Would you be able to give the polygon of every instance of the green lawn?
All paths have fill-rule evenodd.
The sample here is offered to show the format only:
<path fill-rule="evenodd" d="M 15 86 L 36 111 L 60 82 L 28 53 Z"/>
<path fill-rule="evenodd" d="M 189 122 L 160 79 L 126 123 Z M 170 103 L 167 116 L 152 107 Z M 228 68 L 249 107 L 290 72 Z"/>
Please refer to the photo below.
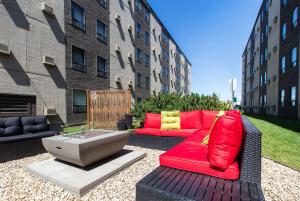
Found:
<path fill-rule="evenodd" d="M 292 120 L 266 116 L 261 116 L 249 115 L 248 117 L 253 124 L 262 132 L 262 148 L 263 156 L 272 160 L 278 162 L 294 169 L 300 171 L 300 120 Z"/>

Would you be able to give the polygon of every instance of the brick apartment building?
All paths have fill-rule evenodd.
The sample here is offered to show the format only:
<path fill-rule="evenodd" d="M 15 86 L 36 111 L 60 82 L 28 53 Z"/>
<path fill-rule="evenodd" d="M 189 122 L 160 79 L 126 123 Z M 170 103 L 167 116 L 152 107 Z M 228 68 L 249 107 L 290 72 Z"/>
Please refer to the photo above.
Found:
<path fill-rule="evenodd" d="M 262 3 L 249 39 L 243 54 L 242 99 L 242 107 L 246 112 L 293 118 L 300 118 L 300 110 L 299 101 L 300 95 L 299 46 L 300 39 L 299 28 L 299 12 L 300 0 L 264 0 Z"/>
<path fill-rule="evenodd" d="M 167 93 L 171 92 L 187 94 L 191 93 L 191 64 L 147 2 L 143 0 L 92 0 L 88 1 L 82 0 L 0 0 L 0 116 L 47 114 L 53 112 L 58 114 L 48 117 L 52 121 L 58 121 L 68 124 L 83 123 L 86 119 L 86 89 L 131 89 L 133 102 L 148 98 L 160 92 Z"/>

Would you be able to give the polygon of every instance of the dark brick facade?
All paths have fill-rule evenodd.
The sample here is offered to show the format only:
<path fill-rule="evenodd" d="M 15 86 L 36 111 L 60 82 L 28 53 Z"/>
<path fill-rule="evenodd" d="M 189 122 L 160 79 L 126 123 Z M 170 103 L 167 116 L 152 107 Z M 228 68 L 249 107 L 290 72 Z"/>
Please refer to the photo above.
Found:
<path fill-rule="evenodd" d="M 76 4 L 83 8 L 85 12 L 85 17 L 86 27 L 85 31 L 79 29 L 72 25 L 71 4 L 72 0 L 65 0 L 65 21 L 66 43 L 66 66 L 67 70 L 66 74 L 67 80 L 67 89 L 66 93 L 67 99 L 67 122 L 72 124 L 77 123 L 82 123 L 86 121 L 86 113 L 73 113 L 73 89 L 85 90 L 88 89 L 109 89 L 110 85 L 109 79 L 109 72 L 107 74 L 107 78 L 104 78 L 97 76 L 97 56 L 107 59 L 108 72 L 109 70 L 109 61 L 110 57 L 109 52 L 109 34 L 107 34 L 108 38 L 106 43 L 98 40 L 96 36 L 96 31 L 97 19 L 106 24 L 107 26 L 107 33 L 110 25 L 109 12 L 109 3 L 106 8 L 102 6 L 96 1 L 73 0 Z M 72 46 L 75 46 L 84 50 L 85 50 L 85 56 L 86 72 L 75 71 L 72 67 Z"/>

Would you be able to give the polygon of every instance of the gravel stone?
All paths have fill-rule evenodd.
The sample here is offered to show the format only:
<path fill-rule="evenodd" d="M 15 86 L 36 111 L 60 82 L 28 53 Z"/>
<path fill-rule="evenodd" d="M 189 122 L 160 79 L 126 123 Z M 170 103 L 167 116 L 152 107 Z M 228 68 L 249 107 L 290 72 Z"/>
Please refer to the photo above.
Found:
<path fill-rule="evenodd" d="M 40 161 L 52 158 L 50 154 L 47 153 L 21 159 L 0 164 L 0 197 L 1 201 L 12 200 L 22 200 L 26 201 L 37 200 L 65 201 L 66 200 L 75 201 L 79 200 L 86 201 L 94 200 L 109 201 L 130 201 L 135 200 L 135 184 L 146 175 L 159 165 L 159 156 L 163 151 L 147 149 L 133 146 L 126 146 L 125 149 L 145 151 L 147 153 L 146 157 L 128 167 L 96 186 L 96 187 L 81 198 L 77 197 L 63 188 L 34 176 L 25 171 L 25 167 L 29 164 Z M 300 201 L 300 172 L 296 171 L 267 159 L 263 158 L 262 161 L 262 185 L 266 201 Z"/>

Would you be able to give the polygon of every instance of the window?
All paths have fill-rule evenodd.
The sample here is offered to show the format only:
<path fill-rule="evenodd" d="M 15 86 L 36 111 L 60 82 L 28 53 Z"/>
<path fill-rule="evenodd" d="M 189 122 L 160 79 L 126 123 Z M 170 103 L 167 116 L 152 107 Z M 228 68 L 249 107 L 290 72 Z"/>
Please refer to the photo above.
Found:
<path fill-rule="evenodd" d="M 285 90 L 281 90 L 280 93 L 280 106 L 283 107 L 284 107 L 285 103 Z"/>
<path fill-rule="evenodd" d="M 281 0 L 282 6 L 286 6 L 288 1 L 289 0 Z"/>
<path fill-rule="evenodd" d="M 137 48 L 136 51 L 136 57 L 137 61 L 141 62 L 142 60 L 142 53 L 141 49 Z"/>
<path fill-rule="evenodd" d="M 106 59 L 103 58 L 98 56 L 97 59 L 97 75 L 101 77 L 105 77 L 106 79 L 107 75 L 107 63 Z"/>
<path fill-rule="evenodd" d="M 137 86 L 140 87 L 141 87 L 141 74 L 139 73 L 137 73 Z"/>
<path fill-rule="evenodd" d="M 286 70 L 286 61 L 285 56 L 281 58 L 280 67 L 281 67 L 280 70 L 281 68 L 281 73 L 284 74 Z"/>
<path fill-rule="evenodd" d="M 261 21 L 264 21 L 264 12 L 261 12 Z"/>
<path fill-rule="evenodd" d="M 85 31 L 85 13 L 84 9 L 72 1 L 71 7 L 72 13 L 71 11 L 72 15 L 72 22 L 73 26 L 74 26 L 80 29 Z"/>
<path fill-rule="evenodd" d="M 76 113 L 85 113 L 87 109 L 86 104 L 87 106 L 86 97 L 86 91 L 82 90 L 78 90 L 74 89 L 73 92 L 73 112 Z"/>
<path fill-rule="evenodd" d="M 260 58 L 260 63 L 262 66 L 263 62 L 263 57 L 264 59 L 263 54 L 264 53 L 261 53 Z"/>
<path fill-rule="evenodd" d="M 267 82 L 267 72 L 265 72 L 264 75 L 264 83 L 266 86 Z"/>
<path fill-rule="evenodd" d="M 263 86 L 263 75 L 261 75 L 260 78 L 260 85 Z"/>
<path fill-rule="evenodd" d="M 295 28 L 297 26 L 298 22 L 298 7 L 294 8 L 292 15 L 292 28 Z"/>
<path fill-rule="evenodd" d="M 266 105 L 267 101 L 267 95 L 264 95 L 263 107 L 266 108 L 266 107 L 267 103 Z"/>
<path fill-rule="evenodd" d="M 85 51 L 82 49 L 78 48 L 74 46 L 72 46 L 72 68 L 76 70 L 84 72 L 86 71 L 85 64 Z"/>
<path fill-rule="evenodd" d="M 146 88 L 149 89 L 150 87 L 150 79 L 147 75 L 146 80 Z"/>
<path fill-rule="evenodd" d="M 266 25 L 265 28 L 265 35 L 267 38 L 268 34 L 268 25 Z"/>
<path fill-rule="evenodd" d="M 290 103 L 292 107 L 295 107 L 296 105 L 296 87 L 295 86 L 291 87 L 290 91 L 291 89 L 290 94 Z"/>
<path fill-rule="evenodd" d="M 294 47 L 291 52 L 291 66 L 292 68 L 297 66 L 297 47 Z"/>
<path fill-rule="evenodd" d="M 137 23 L 136 24 L 136 32 L 138 36 L 141 36 L 142 34 L 142 29 L 141 24 Z"/>
<path fill-rule="evenodd" d="M 265 6 L 265 13 L 268 13 L 269 7 L 269 1 L 266 1 Z"/>
<path fill-rule="evenodd" d="M 262 31 L 261 36 L 261 43 L 265 42 L 264 41 L 264 33 Z"/>
<path fill-rule="evenodd" d="M 266 48 L 264 52 L 264 61 L 267 61 L 268 57 L 267 59 L 268 55 L 268 49 Z"/>
<path fill-rule="evenodd" d="M 264 97 L 260 96 L 260 108 L 264 107 L 263 106 L 263 98 Z"/>
<path fill-rule="evenodd" d="M 136 7 L 139 12 L 143 11 L 142 10 L 142 5 L 141 0 L 136 0 Z"/>
<path fill-rule="evenodd" d="M 285 22 L 282 26 L 281 31 L 281 39 L 284 40 L 286 39 L 286 24 Z"/>
<path fill-rule="evenodd" d="M 137 101 L 139 104 L 142 100 L 142 98 L 141 97 L 137 97 Z"/>
<path fill-rule="evenodd" d="M 145 9 L 144 16 L 145 16 L 145 20 L 148 24 L 150 21 L 150 12 L 149 11 Z"/>
<path fill-rule="evenodd" d="M 106 24 L 105 24 L 102 22 L 98 20 L 97 21 L 97 39 L 103 41 L 103 42 L 107 42 L 107 28 Z"/>
<path fill-rule="evenodd" d="M 149 44 L 150 40 L 150 36 L 149 32 L 145 31 L 144 38 L 146 43 Z"/>
<path fill-rule="evenodd" d="M 150 65 L 150 56 L 147 54 L 145 54 L 145 65 L 148 66 Z"/>
<path fill-rule="evenodd" d="M 167 36 L 163 31 L 161 35 L 162 37 L 162 41 L 166 44 L 168 44 L 168 40 L 169 41 Z"/>
<path fill-rule="evenodd" d="M 100 5 L 105 8 L 107 8 L 108 0 L 97 0 Z"/>
<path fill-rule="evenodd" d="M 162 73 L 161 71 L 163 77 L 168 77 L 169 75 L 169 69 L 166 67 L 162 67 L 162 71 L 161 69 Z"/>

